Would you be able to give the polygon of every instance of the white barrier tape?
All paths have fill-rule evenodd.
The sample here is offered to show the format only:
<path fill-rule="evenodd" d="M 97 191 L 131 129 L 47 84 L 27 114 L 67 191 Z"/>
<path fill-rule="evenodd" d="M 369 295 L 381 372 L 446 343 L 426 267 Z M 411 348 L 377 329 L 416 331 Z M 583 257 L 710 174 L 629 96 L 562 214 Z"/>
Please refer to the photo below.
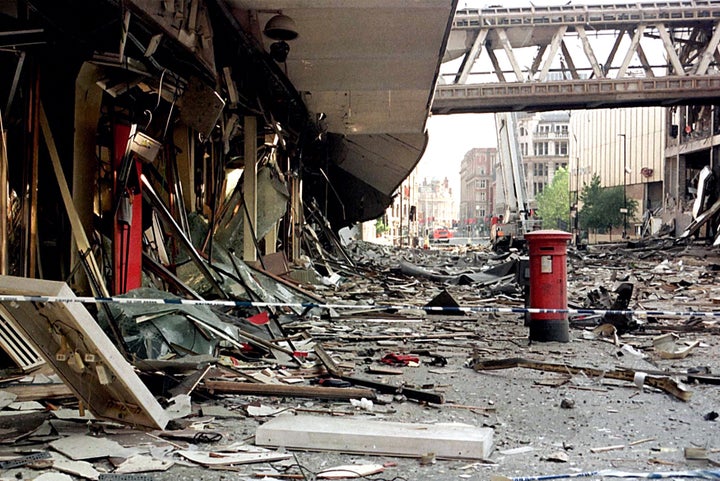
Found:
<path fill-rule="evenodd" d="M 260 302 L 225 300 L 204 300 L 175 298 L 171 299 L 144 298 L 61 296 L 14 295 L 0 295 L 0 302 L 26 302 L 49 303 L 55 302 L 92 304 L 97 303 L 176 305 L 200 305 L 226 307 L 291 307 L 303 309 L 315 308 L 328 309 L 381 310 L 421 310 L 433 312 L 463 313 L 552 314 L 593 315 L 658 316 L 689 317 L 703 317 L 720 318 L 720 311 L 691 311 L 634 310 L 577 309 L 508 307 L 482 307 L 478 306 L 458 307 L 422 306 L 406 305 L 354 304 L 330 304 L 299 302 Z"/>

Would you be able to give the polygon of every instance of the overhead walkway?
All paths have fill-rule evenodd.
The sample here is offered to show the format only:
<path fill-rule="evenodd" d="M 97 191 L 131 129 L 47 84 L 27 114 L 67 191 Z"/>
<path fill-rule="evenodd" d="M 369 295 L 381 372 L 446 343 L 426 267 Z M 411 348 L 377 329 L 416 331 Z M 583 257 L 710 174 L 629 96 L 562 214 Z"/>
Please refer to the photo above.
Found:
<path fill-rule="evenodd" d="M 588 6 L 572 5 L 545 7 L 468 9 L 456 12 L 440 78 L 432 106 L 433 114 L 470 113 L 528 110 L 547 110 L 714 102 L 720 98 L 720 2 L 704 0 L 662 2 Z"/>

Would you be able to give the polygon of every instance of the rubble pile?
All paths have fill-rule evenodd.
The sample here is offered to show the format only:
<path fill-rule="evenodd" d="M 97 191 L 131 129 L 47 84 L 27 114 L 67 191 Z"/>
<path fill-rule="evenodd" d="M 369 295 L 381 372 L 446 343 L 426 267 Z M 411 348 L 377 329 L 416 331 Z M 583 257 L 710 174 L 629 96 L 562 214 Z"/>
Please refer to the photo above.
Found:
<path fill-rule="evenodd" d="M 591 246 L 581 251 L 571 248 L 568 257 L 569 308 L 625 311 L 633 314 L 572 314 L 570 343 L 528 343 L 525 315 L 493 309 L 524 306 L 525 297 L 517 279 L 524 257 L 517 252 L 498 255 L 483 246 L 423 250 L 401 249 L 359 242 L 327 248 L 318 241 L 315 257 L 280 274 L 247 265 L 228 252 L 220 271 L 227 296 L 215 302 L 196 299 L 186 306 L 180 297 L 147 286 L 128 293 L 125 303 L 108 303 L 107 309 L 64 301 L 61 310 L 48 311 L 54 303 L 31 303 L 26 310 L 50 321 L 52 337 L 59 343 L 49 350 L 36 346 L 45 360 L 6 369 L 2 381 L 2 479 L 171 479 L 181 473 L 189 479 L 223 479 L 230 475 L 243 479 L 333 479 L 380 476 L 385 479 L 481 479 L 556 471 L 555 462 L 581 470 L 619 468 L 640 471 L 670 466 L 675 470 L 709 466 L 718 440 L 707 428 L 716 416 L 716 384 L 720 384 L 716 319 L 711 313 L 720 296 L 714 281 L 720 257 L 706 246 L 661 242 L 645 245 Z M 91 350 L 100 339 L 83 325 L 84 311 L 95 318 L 110 340 L 114 326 L 124 339 L 115 346 L 132 368 L 124 370 L 121 362 L 98 368 L 112 349 Z M 97 403 L 109 403 L 137 377 L 150 392 L 106 415 Z M 4 322 L 22 321 L 24 315 L 9 301 L 1 302 Z M 661 314 L 674 311 L 698 311 L 698 316 Z M 52 295 L 40 284 L 35 295 Z M 202 279 L 191 290 L 202 293 Z M 88 392 L 80 384 L 98 383 Z M 154 402 L 162 413 L 153 417 Z"/>

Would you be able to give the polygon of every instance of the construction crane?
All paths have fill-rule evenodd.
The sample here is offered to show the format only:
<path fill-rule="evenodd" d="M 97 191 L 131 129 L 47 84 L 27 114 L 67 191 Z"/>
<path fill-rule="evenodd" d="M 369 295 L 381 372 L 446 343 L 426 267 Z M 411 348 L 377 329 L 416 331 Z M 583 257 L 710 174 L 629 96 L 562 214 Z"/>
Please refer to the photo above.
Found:
<path fill-rule="evenodd" d="M 503 250 L 524 244 L 524 234 L 536 228 L 537 221 L 530 220 L 530 200 L 527 194 L 522 158 L 516 133 L 517 122 L 515 113 L 495 113 L 495 118 L 499 159 L 503 191 L 505 200 L 505 210 L 502 221 L 492 227 L 491 234 L 492 247 L 496 250 Z"/>

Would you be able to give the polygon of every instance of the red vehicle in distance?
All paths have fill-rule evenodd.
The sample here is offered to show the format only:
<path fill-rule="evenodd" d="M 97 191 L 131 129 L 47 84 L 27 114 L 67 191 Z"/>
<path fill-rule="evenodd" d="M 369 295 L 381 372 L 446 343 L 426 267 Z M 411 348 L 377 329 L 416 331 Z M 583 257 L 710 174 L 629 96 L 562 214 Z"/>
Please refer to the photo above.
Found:
<path fill-rule="evenodd" d="M 436 241 L 448 241 L 453 237 L 453 233 L 448 229 L 444 227 L 440 227 L 433 230 L 432 238 Z"/>

